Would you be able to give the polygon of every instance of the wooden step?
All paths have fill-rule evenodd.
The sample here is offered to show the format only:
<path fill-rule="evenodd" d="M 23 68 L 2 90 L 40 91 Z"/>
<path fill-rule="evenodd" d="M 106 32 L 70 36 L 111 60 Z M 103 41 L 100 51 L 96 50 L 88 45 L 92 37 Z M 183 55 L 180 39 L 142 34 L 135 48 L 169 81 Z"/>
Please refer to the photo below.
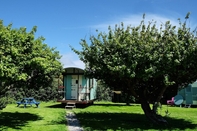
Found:
<path fill-rule="evenodd" d="M 66 104 L 65 108 L 72 108 L 70 109 L 76 108 L 76 106 L 74 102 L 67 102 L 67 106 Z"/>

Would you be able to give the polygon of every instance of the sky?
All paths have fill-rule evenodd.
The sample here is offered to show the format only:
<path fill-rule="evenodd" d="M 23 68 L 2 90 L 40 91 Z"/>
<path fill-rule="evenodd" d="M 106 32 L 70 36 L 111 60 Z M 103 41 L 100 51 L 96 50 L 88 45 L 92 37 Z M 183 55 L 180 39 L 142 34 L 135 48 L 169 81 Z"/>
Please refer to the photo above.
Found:
<path fill-rule="evenodd" d="M 1 0 L 0 5 L 0 18 L 3 22 L 5 26 L 12 23 L 14 28 L 26 27 L 28 32 L 34 27 L 32 26 L 37 26 L 36 38 L 37 37 L 43 36 L 45 39 L 44 43 L 51 47 L 56 47 L 56 50 L 59 51 L 61 56 L 62 56 L 61 61 L 64 67 L 75 67 L 84 68 L 84 63 L 80 61 L 78 56 L 73 52 L 69 46 L 71 46 L 78 50 L 81 50 L 81 46 L 80 43 L 81 39 L 85 39 L 88 41 L 91 35 L 97 35 L 96 30 L 100 32 L 107 32 L 109 26 L 113 27 L 117 24 L 119 26 L 122 21 L 126 27 L 128 25 L 134 26 L 139 25 L 140 22 L 144 13 L 146 14 L 146 21 L 156 20 L 158 24 L 164 23 L 170 20 L 172 24 L 178 26 L 178 17 L 183 21 L 187 13 L 191 12 L 190 18 L 188 22 L 190 27 L 193 28 L 197 27 L 197 0 L 55 0 Z"/>

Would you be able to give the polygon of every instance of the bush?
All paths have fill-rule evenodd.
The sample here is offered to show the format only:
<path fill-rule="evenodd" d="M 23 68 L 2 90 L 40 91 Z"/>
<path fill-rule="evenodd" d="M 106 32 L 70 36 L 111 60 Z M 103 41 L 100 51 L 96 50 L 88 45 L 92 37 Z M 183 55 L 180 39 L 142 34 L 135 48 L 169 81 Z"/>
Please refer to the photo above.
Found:
<path fill-rule="evenodd" d="M 34 97 L 36 100 L 41 101 L 56 101 L 58 99 L 62 99 L 62 94 L 59 93 L 57 88 L 58 84 L 62 84 L 64 83 L 60 80 L 58 83 L 58 79 L 54 78 L 50 85 L 46 87 L 47 86 L 42 86 L 38 88 L 30 88 L 27 83 L 22 86 L 19 84 L 15 84 L 8 90 L 4 93 L 7 97 L 8 103 L 16 103 L 16 101 L 20 101 L 22 98 L 27 97 Z"/>
<path fill-rule="evenodd" d="M 111 88 L 109 88 L 100 82 L 98 81 L 96 93 L 97 99 L 99 101 L 112 101 L 112 91 L 109 89 Z"/>
<path fill-rule="evenodd" d="M 7 102 L 7 98 L 6 97 L 2 97 L 1 99 L 0 97 L 0 110 L 1 110 L 7 106 L 5 105 L 9 104 Z"/>

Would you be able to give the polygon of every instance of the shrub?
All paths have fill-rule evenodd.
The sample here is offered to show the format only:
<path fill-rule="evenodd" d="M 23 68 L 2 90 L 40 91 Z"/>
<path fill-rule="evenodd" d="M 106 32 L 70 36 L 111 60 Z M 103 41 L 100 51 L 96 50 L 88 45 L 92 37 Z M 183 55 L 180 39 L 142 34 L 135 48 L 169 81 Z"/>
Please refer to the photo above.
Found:
<path fill-rule="evenodd" d="M 1 97 L 0 100 L 0 110 L 1 110 L 7 106 L 5 105 L 9 104 L 7 102 L 7 98 L 5 97 Z"/>
<path fill-rule="evenodd" d="M 105 85 L 98 81 L 96 93 L 97 99 L 99 101 L 112 101 L 112 92 L 109 87 L 106 87 Z"/>

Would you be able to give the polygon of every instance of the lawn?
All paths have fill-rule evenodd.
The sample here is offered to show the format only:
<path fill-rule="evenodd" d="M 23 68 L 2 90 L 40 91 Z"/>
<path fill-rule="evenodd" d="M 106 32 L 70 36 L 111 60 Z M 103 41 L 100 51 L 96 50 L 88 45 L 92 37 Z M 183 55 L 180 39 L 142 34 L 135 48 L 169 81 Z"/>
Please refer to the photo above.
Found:
<path fill-rule="evenodd" d="M 27 108 L 23 108 L 22 104 L 20 107 L 16 107 L 16 104 L 10 104 L 0 112 L 0 131 L 14 131 L 18 130 L 23 131 L 65 131 L 67 130 L 66 123 L 65 114 L 65 110 L 62 106 L 61 108 L 61 104 L 57 103 L 50 102 L 48 103 L 41 102 L 39 108 L 35 108 L 37 107 L 34 105 L 32 107 L 28 106 Z"/>
<path fill-rule="evenodd" d="M 75 109 L 73 110 L 76 114 L 81 124 L 85 131 L 139 131 L 143 130 L 154 131 L 163 130 L 170 131 L 168 130 L 174 131 L 178 131 L 183 130 L 192 131 L 197 130 L 197 108 L 188 108 L 172 107 L 168 107 L 165 105 L 163 105 L 161 111 L 159 108 L 159 113 L 163 116 L 165 117 L 169 124 L 166 126 L 156 126 L 152 124 L 147 120 L 142 111 L 141 107 L 137 104 L 133 104 L 129 106 L 122 104 L 108 102 L 101 103 L 103 102 L 98 102 L 91 106 L 84 108 L 79 109 Z M 166 117 L 166 112 L 164 112 L 168 110 L 170 114 Z"/>
<path fill-rule="evenodd" d="M 143 130 L 154 131 L 163 130 L 167 131 L 169 130 L 174 131 L 178 131 L 183 130 L 192 131 L 197 130 L 197 108 L 191 108 L 169 107 L 163 105 L 161 110 L 158 110 L 160 114 L 165 117 L 168 122 L 168 126 L 156 126 L 151 124 L 145 117 L 139 104 L 132 104 L 129 106 L 125 106 L 127 105 L 121 103 L 101 102 L 95 102 L 94 105 L 84 108 L 79 108 L 73 109 L 79 120 L 81 125 L 85 131 L 139 131 Z M 23 131 L 68 131 L 66 124 L 65 113 L 66 113 L 64 107 L 61 106 L 61 104 L 52 102 L 46 103 L 41 103 L 39 108 L 35 108 L 35 106 L 31 107 L 23 108 L 23 106 L 19 107 L 16 107 L 16 104 L 11 104 L 6 107 L 3 111 L 0 111 L 0 131 L 14 131 L 18 130 Z M 165 110 L 169 110 L 170 115 L 166 116 Z"/>

